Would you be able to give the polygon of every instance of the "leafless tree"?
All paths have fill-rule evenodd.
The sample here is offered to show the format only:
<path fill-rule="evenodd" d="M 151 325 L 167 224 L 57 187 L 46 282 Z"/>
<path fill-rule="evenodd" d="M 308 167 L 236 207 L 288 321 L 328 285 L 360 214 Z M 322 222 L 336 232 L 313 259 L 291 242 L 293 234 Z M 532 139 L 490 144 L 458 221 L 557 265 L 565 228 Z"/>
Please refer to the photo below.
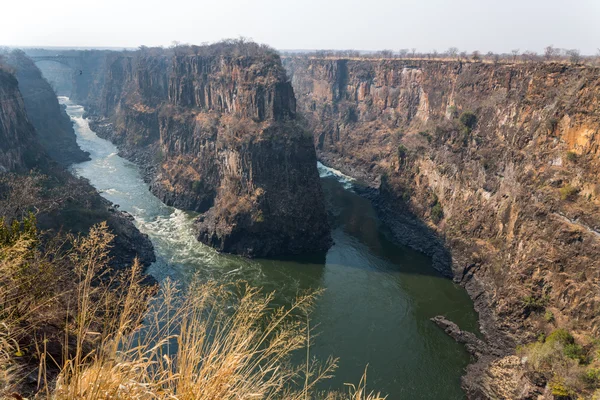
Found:
<path fill-rule="evenodd" d="M 518 49 L 514 49 L 512 50 L 511 50 L 513 61 L 514 62 L 516 62 L 517 57 L 519 54 L 520 50 Z"/>
<path fill-rule="evenodd" d="M 400 49 L 399 52 L 400 57 L 402 58 L 406 58 L 407 55 L 409 50 L 407 49 Z"/>
<path fill-rule="evenodd" d="M 559 53 L 558 49 L 554 48 L 553 45 L 551 45 L 544 48 L 544 56 L 547 61 L 550 61 L 559 54 Z"/>
<path fill-rule="evenodd" d="M 381 50 L 376 53 L 377 56 L 381 58 L 392 58 L 393 56 L 393 51 L 391 50 Z"/>
<path fill-rule="evenodd" d="M 466 51 L 462 51 L 459 55 L 459 59 L 461 59 L 466 60 L 467 58 L 467 53 Z"/>
<path fill-rule="evenodd" d="M 536 52 L 527 50 L 523 54 L 523 59 L 527 62 L 535 62 L 537 58 L 537 54 Z"/>
<path fill-rule="evenodd" d="M 456 47 L 450 47 L 447 51 L 448 56 L 452 58 L 455 58 L 457 56 L 458 52 L 458 48 Z"/>
<path fill-rule="evenodd" d="M 414 58 L 416 53 L 416 48 L 412 48 L 411 51 L 413 59 Z"/>
<path fill-rule="evenodd" d="M 569 57 L 570 62 L 576 65 L 577 65 L 580 63 L 581 59 L 580 51 L 577 49 L 571 49 L 566 51 L 566 53 Z"/>
<path fill-rule="evenodd" d="M 476 62 L 482 61 L 481 60 L 481 56 L 479 51 L 478 50 L 474 50 L 472 54 L 472 60 Z"/>

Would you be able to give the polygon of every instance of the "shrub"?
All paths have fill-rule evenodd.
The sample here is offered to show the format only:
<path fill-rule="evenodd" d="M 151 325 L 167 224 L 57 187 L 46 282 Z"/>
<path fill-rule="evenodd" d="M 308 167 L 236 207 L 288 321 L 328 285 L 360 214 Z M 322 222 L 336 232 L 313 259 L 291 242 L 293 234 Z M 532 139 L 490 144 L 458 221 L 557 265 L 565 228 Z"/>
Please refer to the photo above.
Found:
<path fill-rule="evenodd" d="M 524 307 L 526 311 L 530 311 L 532 312 L 536 311 L 540 311 L 544 309 L 547 303 L 547 298 L 543 297 L 537 297 L 533 295 L 528 295 L 523 298 L 522 302 Z"/>
<path fill-rule="evenodd" d="M 547 121 L 546 126 L 547 124 L 547 129 L 552 133 L 554 132 L 558 125 L 559 120 L 555 118 L 551 118 Z"/>
<path fill-rule="evenodd" d="M 402 200 L 406 203 L 408 203 L 410 200 L 410 194 L 409 192 L 405 190 L 402 194 Z"/>
<path fill-rule="evenodd" d="M 460 122 L 466 132 L 469 133 L 474 129 L 477 123 L 477 118 L 475 114 L 470 111 L 466 111 L 461 114 L 461 115 L 459 119 Z"/>
<path fill-rule="evenodd" d="M 560 189 L 560 196 L 561 200 L 568 201 L 572 201 L 575 197 L 579 191 L 578 189 L 569 184 L 566 185 Z"/>
<path fill-rule="evenodd" d="M 552 381 L 549 385 L 552 395 L 556 397 L 554 398 L 561 399 L 569 399 L 573 393 L 565 384 L 562 380 L 557 379 L 557 380 Z"/>
<path fill-rule="evenodd" d="M 434 223 L 439 223 L 442 219 L 444 215 L 442 205 L 438 202 L 436 202 L 432 208 L 431 211 L 431 217 Z"/>
<path fill-rule="evenodd" d="M 546 341 L 549 342 L 558 342 L 563 345 L 566 345 L 575 343 L 575 340 L 571 333 L 566 330 L 561 328 L 562 329 L 557 329 L 552 332 L 547 338 Z"/>
<path fill-rule="evenodd" d="M 546 322 L 550 323 L 554 321 L 555 319 L 554 314 L 550 311 L 546 311 L 544 315 L 544 318 Z"/>
<path fill-rule="evenodd" d="M 594 368 L 588 368 L 582 378 L 587 385 L 592 386 L 597 386 L 600 380 L 600 369 Z"/>
<path fill-rule="evenodd" d="M 456 106 L 451 106 L 447 108 L 447 111 L 450 116 L 450 118 L 454 119 L 458 118 L 459 114 L 458 110 Z"/>
<path fill-rule="evenodd" d="M 398 161 L 402 163 L 407 155 L 408 153 L 408 149 L 402 144 L 401 143 L 398 147 L 397 151 Z"/>
<path fill-rule="evenodd" d="M 194 181 L 192 184 L 192 191 L 197 194 L 201 194 L 203 192 L 204 188 L 204 186 L 202 182 L 200 181 Z"/>
<path fill-rule="evenodd" d="M 577 161 L 577 154 L 574 152 L 570 151 L 566 153 L 566 157 L 567 161 L 574 163 Z"/>
<path fill-rule="evenodd" d="M 565 356 L 571 359 L 577 360 L 581 362 L 581 363 L 585 363 L 587 361 L 583 347 L 581 345 L 574 343 L 570 343 L 572 344 L 568 344 L 564 345 L 564 347 L 563 351 Z"/>
<path fill-rule="evenodd" d="M 428 133 L 430 132 L 424 131 L 420 131 L 418 134 L 422 137 L 427 140 L 428 143 L 431 143 L 432 139 L 432 136 Z"/>

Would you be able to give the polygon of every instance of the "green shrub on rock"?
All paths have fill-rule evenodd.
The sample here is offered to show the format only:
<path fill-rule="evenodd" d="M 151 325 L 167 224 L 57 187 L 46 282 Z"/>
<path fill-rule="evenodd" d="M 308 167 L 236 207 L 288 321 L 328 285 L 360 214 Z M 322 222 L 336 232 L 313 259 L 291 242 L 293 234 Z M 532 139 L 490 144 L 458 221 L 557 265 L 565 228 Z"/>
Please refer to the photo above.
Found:
<path fill-rule="evenodd" d="M 561 200 L 570 201 L 574 199 L 577 194 L 579 190 L 568 183 L 567 185 L 566 185 L 560 189 L 560 196 Z"/>
<path fill-rule="evenodd" d="M 431 217 L 434 223 L 436 223 L 440 222 L 443 217 L 443 210 L 441 204 L 437 201 L 433 207 L 432 206 L 431 213 Z"/>
<path fill-rule="evenodd" d="M 463 127 L 463 130 L 469 133 L 474 129 L 477 123 L 477 117 L 473 112 L 469 111 L 464 111 L 461 115 L 459 119 L 460 122 Z"/>

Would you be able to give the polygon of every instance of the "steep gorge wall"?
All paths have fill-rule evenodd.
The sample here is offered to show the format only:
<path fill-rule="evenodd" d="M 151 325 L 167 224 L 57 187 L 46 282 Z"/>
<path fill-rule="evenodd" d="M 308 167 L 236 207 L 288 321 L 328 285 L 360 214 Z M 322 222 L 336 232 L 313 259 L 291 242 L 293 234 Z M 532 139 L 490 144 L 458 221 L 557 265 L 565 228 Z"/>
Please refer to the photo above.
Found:
<path fill-rule="evenodd" d="M 64 132 L 48 130 L 42 135 L 37 132 L 32 121 L 37 121 L 41 126 L 58 127 L 53 123 L 64 118 L 64 111 L 58 107 L 53 107 L 56 97 L 47 106 L 29 108 L 19 88 L 24 85 L 29 92 L 46 95 L 47 83 L 40 78 L 38 70 L 30 80 L 30 71 L 18 73 L 21 65 L 10 68 L 0 63 L 0 218 L 20 218 L 24 212 L 35 211 L 39 228 L 45 231 L 81 233 L 86 233 L 92 225 L 106 221 L 110 230 L 116 235 L 110 252 L 111 266 L 115 269 L 128 268 L 137 256 L 145 267 L 155 260 L 152 244 L 147 236 L 140 233 L 131 221 L 131 217 L 115 209 L 111 203 L 100 196 L 87 180 L 76 178 L 53 161 L 42 144 L 44 139 L 52 142 L 52 134 L 57 133 L 56 141 L 60 143 Z M 81 155 L 86 155 L 77 147 Z M 12 70 L 17 67 L 15 76 Z"/>
<path fill-rule="evenodd" d="M 450 250 L 453 277 L 467 287 L 479 310 L 483 329 L 492 343 L 507 351 L 557 327 L 564 327 L 582 336 L 600 334 L 600 187 L 599 183 L 600 71 L 592 68 L 543 63 L 507 65 L 431 61 L 286 58 L 284 63 L 296 92 L 299 110 L 312 128 L 318 155 L 322 161 L 379 189 L 380 208 L 390 219 L 399 239 L 431 253 L 439 252 L 439 246 L 418 242 L 419 231 Z M 551 312 L 554 319 L 544 318 L 544 312 Z"/>
<path fill-rule="evenodd" d="M 76 136 L 71 121 L 66 112 L 59 104 L 55 92 L 31 59 L 18 49 L 7 55 L 7 61 L 15 70 L 15 75 L 19 83 L 19 87 L 29 119 L 37 134 L 38 141 L 51 158 L 65 166 L 77 162 L 89 161 L 89 155 L 82 151 L 76 143 Z"/>
<path fill-rule="evenodd" d="M 326 250 L 331 242 L 316 165 L 316 158 L 311 136 L 296 119 L 294 94 L 278 56 L 270 51 L 245 56 L 226 49 L 212 54 L 177 53 L 115 53 L 106 58 L 101 98 L 90 109 L 99 116 L 94 125 L 96 131 L 120 145 L 125 155 L 150 167 L 151 191 L 169 205 L 202 213 L 197 222 L 199 240 L 223 251 L 252 256 L 271 256 Z"/>
<path fill-rule="evenodd" d="M 23 99 L 18 86 L 18 82 L 14 75 L 5 68 L 0 65 L 0 144 L 0 173 L 5 173 L 11 171 L 27 171 L 37 165 L 40 160 L 44 158 L 41 148 L 37 145 L 35 131 L 28 119 Z"/>

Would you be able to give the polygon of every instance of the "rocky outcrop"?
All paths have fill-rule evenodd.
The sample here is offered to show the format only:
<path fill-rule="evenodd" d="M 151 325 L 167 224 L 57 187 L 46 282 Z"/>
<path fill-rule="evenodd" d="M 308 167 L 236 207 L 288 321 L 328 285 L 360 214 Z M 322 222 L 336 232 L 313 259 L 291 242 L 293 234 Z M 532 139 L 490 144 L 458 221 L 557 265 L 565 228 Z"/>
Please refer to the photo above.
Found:
<path fill-rule="evenodd" d="M 90 159 L 88 154 L 80 149 L 76 142 L 76 136 L 71 121 L 66 112 L 59 104 L 55 92 L 29 57 L 19 50 L 15 50 L 7 56 L 7 62 L 14 68 L 19 87 L 29 119 L 37 134 L 38 141 L 52 159 L 66 166 L 72 163 L 82 162 Z"/>
<path fill-rule="evenodd" d="M 44 160 L 43 152 L 38 146 L 36 141 L 34 128 L 28 120 L 22 96 L 19 90 L 17 80 L 7 67 L 0 64 L 0 165 L 0 173 L 11 171 L 27 171 L 36 166 L 39 162 Z"/>
<path fill-rule="evenodd" d="M 101 99 L 92 107 L 95 130 L 119 145 L 124 156 L 143 162 L 149 167 L 152 192 L 167 204 L 201 213 L 196 223 L 199 240 L 222 251 L 250 256 L 274 256 L 326 250 L 330 244 L 329 232 L 316 164 L 316 158 L 311 136 L 296 118 L 295 97 L 278 56 L 272 51 L 254 44 L 221 43 L 206 47 L 178 48 L 172 51 L 143 50 L 133 53 L 115 53 L 107 58 Z"/>
<path fill-rule="evenodd" d="M 289 58 L 284 61 L 296 93 L 299 110 L 312 128 L 319 160 L 379 189 L 377 202 L 399 239 L 433 255 L 442 247 L 450 251 L 447 266 L 473 297 L 486 338 L 506 351 L 556 327 L 565 327 L 583 335 L 599 333 L 600 279 L 600 240 L 596 227 L 600 226 L 598 135 L 600 124 L 600 72 L 594 68 L 547 63 L 515 64 L 494 64 L 406 60 Z M 425 232 L 429 245 L 418 240 L 420 232 Z M 555 319 L 544 319 L 545 311 L 551 312 Z"/>
<path fill-rule="evenodd" d="M 0 172 L 3 176 L 0 192 L 0 204 L 11 204 L 23 211 L 36 210 L 39 227 L 44 230 L 86 233 L 93 224 L 107 221 L 109 228 L 116 236 L 110 253 L 112 267 L 118 269 L 127 268 L 137 256 L 143 265 L 147 266 L 155 260 L 152 244 L 147 236 L 139 232 L 132 221 L 132 217 L 115 209 L 111 203 L 101 197 L 95 189 L 84 179 L 75 178 L 62 167 L 52 161 L 40 143 L 40 136 L 30 121 L 26 104 L 19 89 L 19 83 L 8 67 L 0 64 Z M 62 109 L 55 107 L 43 108 L 48 114 L 37 115 L 40 108 L 33 108 L 31 112 L 36 114 L 30 118 L 40 121 L 58 119 L 62 118 Z M 34 182 L 28 190 L 21 189 L 14 193 L 10 191 L 15 187 L 4 185 L 13 179 Z M 0 217 L 18 217 L 6 209 L 0 207 Z M 39 80 L 27 82 L 29 90 L 36 91 L 36 84 Z M 37 93 L 42 93 L 47 83 L 44 83 Z M 32 173 L 32 168 L 38 172 Z"/>

